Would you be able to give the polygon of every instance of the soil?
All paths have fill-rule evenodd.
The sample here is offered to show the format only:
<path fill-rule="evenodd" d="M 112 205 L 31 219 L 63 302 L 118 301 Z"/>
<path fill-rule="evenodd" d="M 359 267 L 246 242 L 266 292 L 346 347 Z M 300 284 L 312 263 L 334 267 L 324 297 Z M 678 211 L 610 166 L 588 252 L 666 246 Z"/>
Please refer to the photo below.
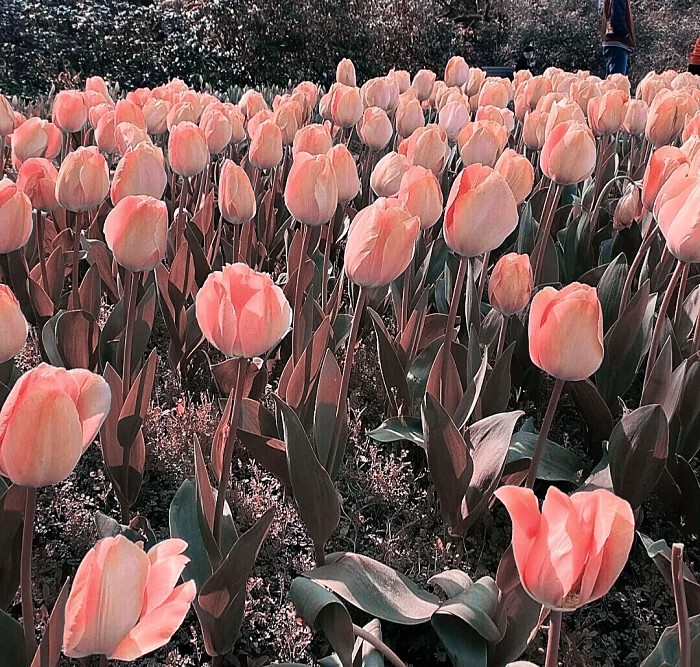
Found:
<path fill-rule="evenodd" d="M 372 557 L 400 571 L 423 586 L 432 575 L 446 569 L 461 568 L 474 578 L 495 574 L 499 560 L 510 540 L 510 521 L 501 503 L 496 503 L 465 539 L 450 541 L 445 533 L 423 451 L 405 442 L 386 445 L 373 442 L 365 434 L 383 420 L 385 404 L 373 336 L 366 333 L 357 353 L 350 394 L 351 416 L 348 452 L 337 484 L 343 499 L 341 522 L 326 551 L 352 551 Z M 292 579 L 314 566 L 312 544 L 291 502 L 276 479 L 249 458 L 241 447 L 236 454 L 228 497 L 237 526 L 245 530 L 272 504 L 276 509 L 275 518 L 248 584 L 245 619 L 229 665 L 251 667 L 279 661 L 313 664 L 331 651 L 322 635 L 311 631 L 298 617 L 287 593 Z M 604 599 L 564 616 L 559 664 L 569 667 L 599 665 L 603 667 L 637 667 L 651 651 L 664 628 L 676 622 L 672 594 L 637 539 L 627 566 L 611 592 Z M 141 494 L 133 511 L 147 517 L 159 540 L 168 537 L 168 506 L 181 483 L 193 475 L 193 437 L 198 436 L 206 457 L 220 414 L 206 367 L 197 373 L 197 386 L 184 391 L 162 353 L 151 407 L 145 427 L 147 465 Z M 97 510 L 119 519 L 118 504 L 102 469 L 101 451 L 93 444 L 65 483 L 39 490 L 33 565 L 34 598 L 39 633 L 66 577 L 73 576 L 80 560 L 98 538 L 93 516 Z M 430 624 L 406 628 L 382 622 L 385 640 L 409 666 L 449 665 L 449 661 Z M 206 655 L 195 615 L 192 611 L 167 646 L 131 664 L 138 667 L 208 665 L 212 659 Z M 694 536 L 684 535 L 678 521 L 665 517 L 661 503 L 653 497 L 645 504 L 642 531 L 655 539 L 686 542 L 686 561 L 695 572 L 700 568 L 700 551 Z M 587 453 L 585 426 L 575 405 L 564 395 L 549 438 L 572 449 L 592 468 L 596 461 Z M 535 401 L 526 397 L 518 406 L 540 423 L 549 388 L 544 387 Z M 523 658 L 542 665 L 547 631 L 540 631 Z M 97 666 L 97 658 L 74 660 L 62 658 L 58 665 Z M 26 367 L 40 362 L 30 345 L 21 363 Z M 22 615 L 18 596 L 9 613 L 18 618 Z M 350 610 L 357 623 L 368 620 L 360 611 Z M 158 322 L 152 339 L 160 341 Z"/>

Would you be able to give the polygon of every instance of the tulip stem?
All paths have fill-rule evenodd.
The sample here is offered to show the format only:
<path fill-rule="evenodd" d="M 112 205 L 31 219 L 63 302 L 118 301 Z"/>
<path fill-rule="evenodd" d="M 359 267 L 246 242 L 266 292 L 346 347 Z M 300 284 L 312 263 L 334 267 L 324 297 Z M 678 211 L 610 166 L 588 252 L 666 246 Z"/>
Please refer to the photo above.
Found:
<path fill-rule="evenodd" d="M 132 272 L 129 270 L 125 270 L 125 281 L 124 304 L 126 308 L 125 315 L 124 341 L 123 352 L 123 376 L 122 380 L 123 392 L 123 397 L 125 401 L 131 386 L 131 363 L 134 323 L 138 291 L 140 280 L 140 272 Z"/>
<path fill-rule="evenodd" d="M 600 209 L 605 198 L 614 185 L 618 182 L 627 180 L 634 185 L 634 181 L 628 176 L 623 174 L 612 179 L 603 186 L 595 202 L 595 204 L 591 214 L 590 224 L 591 230 L 591 237 L 597 230 L 597 225 Z"/>
<path fill-rule="evenodd" d="M 618 313 L 619 318 L 629 302 L 632 284 L 637 271 L 648 249 L 658 234 L 659 230 L 658 226 L 652 223 L 644 238 L 628 272 L 621 294 L 620 305 Z"/>
<path fill-rule="evenodd" d="M 241 229 L 241 225 L 237 224 L 233 224 L 233 244 L 232 259 L 233 263 L 237 263 L 239 261 L 245 261 L 245 258 L 240 258 L 240 247 Z"/>
<path fill-rule="evenodd" d="M 468 257 L 461 256 L 458 271 L 455 280 L 445 333 L 445 340 L 443 350 L 441 373 L 441 385 L 447 375 L 448 361 L 451 351 L 451 346 L 454 338 L 455 332 L 454 333 L 457 311 L 463 286 L 470 261 Z"/>
<path fill-rule="evenodd" d="M 506 338 L 508 324 L 509 320 L 509 316 L 502 315 L 502 320 L 501 325 L 499 330 L 499 334 L 495 357 L 496 361 L 500 357 L 504 347 Z"/>
<path fill-rule="evenodd" d="M 690 265 L 687 263 L 683 263 L 683 271 L 681 275 L 674 317 L 674 325 L 677 325 L 679 321 L 683 306 L 685 293 L 686 291 Z"/>
<path fill-rule="evenodd" d="M 676 613 L 678 620 L 679 654 L 678 667 L 691 667 L 691 643 L 689 619 L 686 601 L 685 583 L 683 573 L 683 561 L 684 545 L 681 543 L 674 543 L 672 547 L 672 554 L 671 559 L 673 587 Z"/>
<path fill-rule="evenodd" d="M 477 299 L 476 300 L 478 306 L 481 303 L 483 295 L 490 258 L 490 251 L 487 251 L 482 258 L 482 266 L 479 279 L 477 295 Z"/>
<path fill-rule="evenodd" d="M 321 567 L 325 565 L 325 544 L 321 543 L 314 544 L 315 555 L 315 559 L 316 567 Z"/>
<path fill-rule="evenodd" d="M 321 287 L 322 291 L 321 298 L 321 307 L 325 312 L 328 296 L 328 277 L 330 266 L 330 255 L 333 239 L 335 226 L 338 220 L 341 219 L 344 212 L 341 204 L 338 205 L 335 216 L 325 227 L 325 241 L 323 262 L 322 269 L 322 278 Z"/>
<path fill-rule="evenodd" d="M 533 251 L 534 262 L 533 263 L 533 285 L 538 286 L 546 254 L 547 245 L 563 186 L 550 181 L 543 211 L 542 222 L 540 225 L 537 242 Z"/>
<path fill-rule="evenodd" d="M 27 660 L 33 656 L 37 647 L 35 633 L 32 594 L 31 566 L 32 552 L 32 546 L 37 496 L 37 489 L 33 487 L 25 487 L 26 492 L 25 511 L 22 538 L 21 567 L 21 603 Z"/>
<path fill-rule="evenodd" d="M 236 438 L 247 371 L 247 360 L 243 358 L 237 358 L 237 376 L 229 421 L 225 439 L 221 475 L 219 482 L 213 524 L 213 533 L 217 544 L 221 547 L 221 532 L 224 504 L 230 476 L 234 445 Z M 226 553 L 221 555 L 225 557 Z"/>
<path fill-rule="evenodd" d="M 697 353 L 700 348 L 700 313 L 698 313 L 697 317 L 696 315 L 695 329 L 692 341 L 691 356 Z"/>
<path fill-rule="evenodd" d="M 405 663 L 397 656 L 395 652 L 391 649 L 380 639 L 360 626 L 353 624 L 353 631 L 355 635 L 371 645 L 382 654 L 390 663 L 396 667 L 407 667 Z"/>
<path fill-rule="evenodd" d="M 552 424 L 557 405 L 563 389 L 565 380 L 556 379 L 549 401 L 543 422 L 537 439 L 527 477 L 525 488 L 533 488 L 537 475 L 540 462 L 543 455 L 548 434 Z"/>
<path fill-rule="evenodd" d="M 106 655 L 102 654 L 99 658 L 99 667 L 109 667 L 109 663 L 108 659 Z"/>
<path fill-rule="evenodd" d="M 72 276 L 72 310 L 80 310 L 81 308 L 79 292 L 79 260 L 80 242 L 81 224 L 80 213 L 75 213 L 75 217 L 73 233 L 74 232 Z"/>
<path fill-rule="evenodd" d="M 666 315 L 678 281 L 683 270 L 683 263 L 679 260 L 672 276 L 661 304 L 654 328 L 646 366 L 643 386 L 646 386 L 652 371 L 656 358 L 656 354 L 660 341 L 665 321 Z"/>
<path fill-rule="evenodd" d="M 339 467 L 339 462 L 336 462 L 343 422 L 347 417 L 347 398 L 351 371 L 361 318 L 363 313 L 366 299 L 366 287 L 360 287 L 359 293 L 352 320 L 351 329 L 348 340 L 339 396 L 336 413 L 333 435 L 329 451 L 326 468 L 330 476 L 334 478 L 334 473 Z"/>
<path fill-rule="evenodd" d="M 562 612 L 558 610 L 552 610 L 550 613 L 550 620 L 546 658 L 544 667 L 557 667 L 558 663 L 558 656 L 561 630 L 562 616 Z"/>
<path fill-rule="evenodd" d="M 44 212 L 38 208 L 36 211 L 36 229 L 35 229 L 37 248 L 40 265 L 42 280 L 42 286 L 47 295 L 50 296 L 49 291 L 45 254 L 43 245 L 44 233 Z"/>

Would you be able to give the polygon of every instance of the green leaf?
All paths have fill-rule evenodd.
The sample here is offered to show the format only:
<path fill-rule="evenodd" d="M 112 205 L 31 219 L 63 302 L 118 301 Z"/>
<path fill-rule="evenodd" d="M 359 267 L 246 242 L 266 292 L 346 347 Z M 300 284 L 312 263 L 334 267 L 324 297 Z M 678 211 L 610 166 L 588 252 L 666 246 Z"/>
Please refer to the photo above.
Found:
<path fill-rule="evenodd" d="M 0 610 L 0 653 L 3 657 L 3 667 L 26 667 L 27 660 L 23 629 L 22 625 L 4 612 Z"/>
<path fill-rule="evenodd" d="M 425 444 L 421 420 L 416 417 L 391 417 L 383 422 L 381 425 L 366 434 L 377 442 L 394 442 L 400 440 L 406 440 L 425 449 Z"/>
<path fill-rule="evenodd" d="M 44 635 L 38 648 L 35 654 L 30 667 L 55 667 L 61 655 L 65 622 L 65 609 L 70 590 L 70 578 L 64 584 L 55 603 L 45 630 Z"/>
<path fill-rule="evenodd" d="M 642 662 L 641 667 L 678 667 L 680 656 L 678 624 L 675 624 L 664 631 L 652 653 Z M 690 664 L 696 664 L 697 656 L 700 656 L 700 614 L 690 618 L 691 655 Z"/>
<path fill-rule="evenodd" d="M 545 444 L 543 455 L 538 468 L 538 478 L 547 481 L 565 481 L 576 483 L 584 466 L 573 453 L 548 439 Z M 507 456 L 506 465 L 522 460 L 531 460 L 538 437 L 538 434 L 521 430 L 513 434 Z"/>
<path fill-rule="evenodd" d="M 603 315 L 604 330 L 606 333 L 618 317 L 619 307 L 623 287 L 628 271 L 627 263 L 625 255 L 621 253 L 607 266 L 597 286 L 597 294 L 601 304 Z"/>
<path fill-rule="evenodd" d="M 26 489 L 19 485 L 11 484 L 0 497 L 0 547 L 0 610 L 9 607 L 16 594 L 20 582 L 21 548 L 26 498 Z"/>
<path fill-rule="evenodd" d="M 460 618 L 446 614 L 442 615 L 435 614 L 431 620 L 433 626 L 444 646 L 454 667 L 487 667 L 487 642 L 477 631 L 463 622 Z"/>
<path fill-rule="evenodd" d="M 331 351 L 327 349 L 322 365 L 319 377 L 313 422 L 313 431 L 315 448 L 322 466 L 327 469 L 329 464 L 328 460 L 335 424 L 342 378 L 342 374 L 334 355 Z"/>

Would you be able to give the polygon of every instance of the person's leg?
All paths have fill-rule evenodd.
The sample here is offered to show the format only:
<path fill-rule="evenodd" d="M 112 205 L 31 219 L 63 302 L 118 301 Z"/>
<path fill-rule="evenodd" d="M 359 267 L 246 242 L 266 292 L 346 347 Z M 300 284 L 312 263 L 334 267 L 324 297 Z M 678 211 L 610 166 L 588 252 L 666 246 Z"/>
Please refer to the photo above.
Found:
<path fill-rule="evenodd" d="M 603 47 L 603 53 L 605 64 L 605 76 L 615 73 L 627 74 L 628 56 L 627 50 L 615 46 L 607 45 Z"/>

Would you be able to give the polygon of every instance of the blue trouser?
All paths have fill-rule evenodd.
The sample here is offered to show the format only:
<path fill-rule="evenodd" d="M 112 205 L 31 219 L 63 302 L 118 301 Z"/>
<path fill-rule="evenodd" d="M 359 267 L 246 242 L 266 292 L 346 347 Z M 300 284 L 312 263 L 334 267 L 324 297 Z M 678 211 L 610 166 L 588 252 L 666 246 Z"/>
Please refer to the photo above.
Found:
<path fill-rule="evenodd" d="M 605 76 L 615 73 L 627 74 L 628 60 L 629 51 L 621 47 L 610 45 L 604 45 L 602 48 L 603 55 L 605 63 Z"/>

